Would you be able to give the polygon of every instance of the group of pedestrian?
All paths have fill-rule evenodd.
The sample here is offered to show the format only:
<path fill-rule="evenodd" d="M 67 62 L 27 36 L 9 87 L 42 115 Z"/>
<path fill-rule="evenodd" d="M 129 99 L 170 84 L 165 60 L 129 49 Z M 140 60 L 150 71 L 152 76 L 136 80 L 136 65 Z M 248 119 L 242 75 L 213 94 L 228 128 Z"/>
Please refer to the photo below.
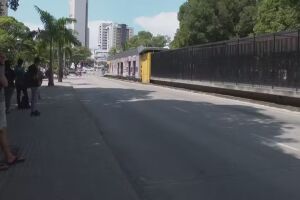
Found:
<path fill-rule="evenodd" d="M 6 170 L 11 166 L 21 162 L 24 162 L 25 160 L 18 151 L 13 152 L 9 144 L 7 136 L 7 121 L 6 116 L 11 110 L 11 101 L 16 88 L 17 105 L 19 110 L 27 109 L 31 109 L 30 116 L 35 117 L 40 116 L 40 113 L 37 108 L 37 104 L 39 93 L 39 87 L 41 86 L 43 78 L 39 70 L 40 60 L 39 58 L 35 58 L 33 64 L 28 67 L 27 72 L 23 66 L 24 62 L 22 59 L 19 59 L 15 68 L 13 70 L 11 61 L 7 60 L 6 59 L 4 54 L 0 52 L 0 148 L 4 155 L 4 161 L 0 163 L 0 171 Z M 31 100 L 29 104 L 28 87 L 31 91 Z"/>
<path fill-rule="evenodd" d="M 12 97 L 15 89 L 17 93 L 16 98 L 17 96 L 17 101 L 18 109 L 22 110 L 23 109 L 27 109 L 31 108 L 31 116 L 40 116 L 40 112 L 38 111 L 36 106 L 39 94 L 38 88 L 42 85 L 43 76 L 40 72 L 39 68 L 40 60 L 39 58 L 35 58 L 34 63 L 28 67 L 27 72 L 23 66 L 24 61 L 22 59 L 18 59 L 17 66 L 13 69 L 10 61 L 8 60 L 5 61 L 5 76 L 8 82 L 8 86 L 4 88 L 5 102 L 6 110 L 6 114 L 10 113 Z M 28 88 L 32 89 L 31 90 L 31 101 L 29 105 Z"/>

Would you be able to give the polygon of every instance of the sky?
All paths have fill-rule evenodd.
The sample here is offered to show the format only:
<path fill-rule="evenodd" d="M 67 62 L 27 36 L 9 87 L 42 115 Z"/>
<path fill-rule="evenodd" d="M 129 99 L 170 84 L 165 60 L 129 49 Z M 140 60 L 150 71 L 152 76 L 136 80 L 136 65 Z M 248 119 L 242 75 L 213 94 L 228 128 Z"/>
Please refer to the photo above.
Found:
<path fill-rule="evenodd" d="M 187 0 L 89 0 L 89 17 L 90 39 L 90 48 L 97 48 L 97 42 L 98 26 L 101 21 L 110 21 L 118 23 L 123 23 L 127 24 L 135 29 L 135 33 L 142 30 L 150 31 L 155 35 L 159 34 L 163 35 L 167 35 L 173 38 L 176 31 L 179 26 L 179 23 L 177 19 L 177 13 L 180 6 Z M 32 29 L 42 28 L 38 13 L 34 9 L 34 5 L 38 5 L 41 9 L 46 10 L 55 16 L 56 18 L 69 16 L 69 0 L 20 0 L 20 5 L 17 11 L 9 11 L 9 15 L 14 17 L 25 24 Z"/>

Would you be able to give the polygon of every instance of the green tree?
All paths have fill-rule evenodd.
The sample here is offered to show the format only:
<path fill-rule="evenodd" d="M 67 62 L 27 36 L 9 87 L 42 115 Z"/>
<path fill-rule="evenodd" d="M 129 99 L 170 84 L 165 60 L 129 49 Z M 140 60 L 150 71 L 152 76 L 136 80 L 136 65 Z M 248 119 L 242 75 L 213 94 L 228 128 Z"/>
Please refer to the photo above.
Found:
<path fill-rule="evenodd" d="M 132 37 L 127 43 L 127 48 L 136 48 L 140 46 L 149 47 L 165 47 L 169 40 L 170 39 L 166 36 L 158 35 L 159 36 L 154 36 L 149 32 L 144 31 L 140 31 L 138 34 L 138 35 Z"/>
<path fill-rule="evenodd" d="M 33 39 L 35 33 L 31 32 L 28 27 L 27 27 L 22 23 L 16 20 L 15 18 L 11 17 L 0 17 L 0 50 L 3 52 L 12 60 L 16 59 L 18 57 L 29 56 L 27 57 L 25 58 L 30 58 L 31 56 L 30 55 L 34 54 L 34 49 L 35 43 Z"/>
<path fill-rule="evenodd" d="M 269 33 L 295 29 L 300 28 L 300 2 L 295 0 L 262 0 L 259 4 L 257 22 L 255 26 L 255 33 Z"/>
<path fill-rule="evenodd" d="M 49 45 L 49 74 L 48 79 L 49 77 L 48 86 L 54 86 L 53 71 L 53 50 L 54 40 L 57 33 L 57 28 L 55 25 L 55 23 L 56 19 L 48 12 L 43 10 L 36 6 L 35 7 L 36 9 L 40 15 L 40 19 L 44 26 L 44 30 L 40 31 L 39 34 L 39 38 L 44 41 Z"/>
<path fill-rule="evenodd" d="M 208 42 L 212 42 L 229 39 L 231 38 L 245 36 L 253 33 L 253 28 L 255 23 L 256 9 L 256 0 L 189 0 L 180 7 L 178 15 L 178 19 L 180 23 L 180 27 L 178 30 L 172 43 L 172 47 L 183 47 L 183 46 L 200 44 Z M 251 14 L 250 17 L 247 15 Z"/>
<path fill-rule="evenodd" d="M 243 8 L 243 12 L 240 13 L 240 19 L 238 24 L 236 25 L 235 30 L 238 36 L 241 37 L 243 37 L 250 36 L 248 35 L 254 33 L 254 28 L 256 24 L 258 8 L 257 5 L 250 5 Z"/>
<path fill-rule="evenodd" d="M 63 73 L 65 66 L 63 62 L 63 58 L 65 55 L 65 45 L 80 45 L 80 43 L 76 37 L 75 37 L 73 32 L 72 30 L 67 28 L 67 25 L 75 22 L 75 20 L 70 18 L 61 18 L 55 21 L 55 26 L 57 30 L 54 38 L 56 43 L 57 43 L 58 49 L 58 68 L 59 66 L 58 75 L 58 81 L 61 82 L 62 82 L 63 76 L 64 73 Z"/>
<path fill-rule="evenodd" d="M 49 63 L 50 62 L 49 59 L 49 47 L 46 41 L 45 41 L 38 37 L 37 39 L 36 37 L 35 44 L 35 55 L 33 56 L 37 57 L 40 57 L 41 61 L 45 63 Z"/>
<path fill-rule="evenodd" d="M 67 28 L 67 25 L 75 22 L 75 20 L 70 18 L 61 18 L 57 19 L 48 12 L 43 10 L 36 6 L 35 7 L 40 15 L 41 20 L 44 25 L 44 30 L 40 31 L 39 38 L 48 44 L 49 54 L 49 81 L 48 86 L 54 86 L 53 74 L 53 70 L 54 58 L 53 58 L 55 47 L 57 47 L 57 51 L 56 49 L 58 60 L 57 59 L 58 69 L 58 81 L 60 82 L 62 81 L 64 68 L 65 66 L 63 60 L 64 60 L 66 47 L 67 45 L 67 49 L 70 45 L 80 45 L 80 43 L 75 36 L 73 31 Z"/>
<path fill-rule="evenodd" d="M 111 48 L 108 54 L 110 55 L 108 56 L 113 56 L 120 52 L 120 50 L 118 50 L 118 49 L 114 47 L 115 48 Z"/>
<path fill-rule="evenodd" d="M 161 35 L 159 35 L 152 38 L 151 46 L 152 45 L 154 47 L 165 47 L 169 42 L 170 44 L 170 37 Z"/>
<path fill-rule="evenodd" d="M 76 70 L 78 65 L 81 62 L 83 62 L 87 60 L 92 55 L 90 50 L 88 48 L 80 46 L 76 47 L 74 47 L 72 48 L 72 52 L 71 63 L 72 61 L 75 65 Z"/>

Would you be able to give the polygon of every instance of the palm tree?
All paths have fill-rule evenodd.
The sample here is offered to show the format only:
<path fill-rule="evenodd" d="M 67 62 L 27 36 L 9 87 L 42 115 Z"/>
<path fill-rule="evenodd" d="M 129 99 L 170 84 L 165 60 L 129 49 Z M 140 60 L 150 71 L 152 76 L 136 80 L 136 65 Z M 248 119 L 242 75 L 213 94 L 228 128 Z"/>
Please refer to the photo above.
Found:
<path fill-rule="evenodd" d="M 54 85 L 53 78 L 53 49 L 55 45 L 57 45 L 58 63 L 59 66 L 58 81 L 62 83 L 64 65 L 63 63 L 63 59 L 65 52 L 63 52 L 64 50 L 64 46 L 67 45 L 80 45 L 80 43 L 76 37 L 75 36 L 73 30 L 67 28 L 67 24 L 71 24 L 76 22 L 76 20 L 71 18 L 61 18 L 57 19 L 49 13 L 46 11 L 40 9 L 39 7 L 35 6 L 40 15 L 41 20 L 44 25 L 44 30 L 40 32 L 40 38 L 48 42 L 49 46 L 49 52 L 50 56 L 49 69 L 50 74 L 49 79 L 49 86 L 53 86 Z"/>
<path fill-rule="evenodd" d="M 75 20 L 70 18 L 60 18 L 56 21 L 57 33 L 55 39 L 56 43 L 57 41 L 58 51 L 58 62 L 59 68 L 58 81 L 61 82 L 62 82 L 63 74 L 63 70 L 65 66 L 65 65 L 63 62 L 63 57 L 65 57 L 65 46 L 68 45 L 80 45 L 80 43 L 78 39 L 74 36 L 73 30 L 67 28 L 67 25 L 75 22 Z"/>
<path fill-rule="evenodd" d="M 57 33 L 56 20 L 54 16 L 53 16 L 49 13 L 48 12 L 41 9 L 37 6 L 35 6 L 35 8 L 38 12 L 40 14 L 40 18 L 44 26 L 44 30 L 40 31 L 39 36 L 42 40 L 47 41 L 47 42 L 49 45 L 49 75 L 48 80 L 49 78 L 48 86 L 54 86 L 53 73 L 53 46 L 55 37 Z"/>

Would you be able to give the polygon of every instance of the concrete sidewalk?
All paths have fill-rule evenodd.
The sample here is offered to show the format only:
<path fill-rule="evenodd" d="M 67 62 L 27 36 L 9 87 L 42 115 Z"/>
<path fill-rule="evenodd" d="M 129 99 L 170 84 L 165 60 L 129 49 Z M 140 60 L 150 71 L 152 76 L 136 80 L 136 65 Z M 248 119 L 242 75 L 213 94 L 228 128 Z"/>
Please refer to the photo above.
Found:
<path fill-rule="evenodd" d="M 15 110 L 8 116 L 9 136 L 14 145 L 20 147 L 26 158 L 26 162 L 12 167 L 7 172 L 0 172 L 0 200 L 97 200 L 134 200 L 138 198 L 134 190 L 121 170 L 118 163 L 109 149 L 103 140 L 100 130 L 93 122 L 78 99 L 72 87 L 66 83 L 50 88 L 45 87 L 41 89 L 42 100 L 39 106 L 42 113 L 41 117 L 37 118 L 31 118 L 28 111 L 19 111 Z"/>

